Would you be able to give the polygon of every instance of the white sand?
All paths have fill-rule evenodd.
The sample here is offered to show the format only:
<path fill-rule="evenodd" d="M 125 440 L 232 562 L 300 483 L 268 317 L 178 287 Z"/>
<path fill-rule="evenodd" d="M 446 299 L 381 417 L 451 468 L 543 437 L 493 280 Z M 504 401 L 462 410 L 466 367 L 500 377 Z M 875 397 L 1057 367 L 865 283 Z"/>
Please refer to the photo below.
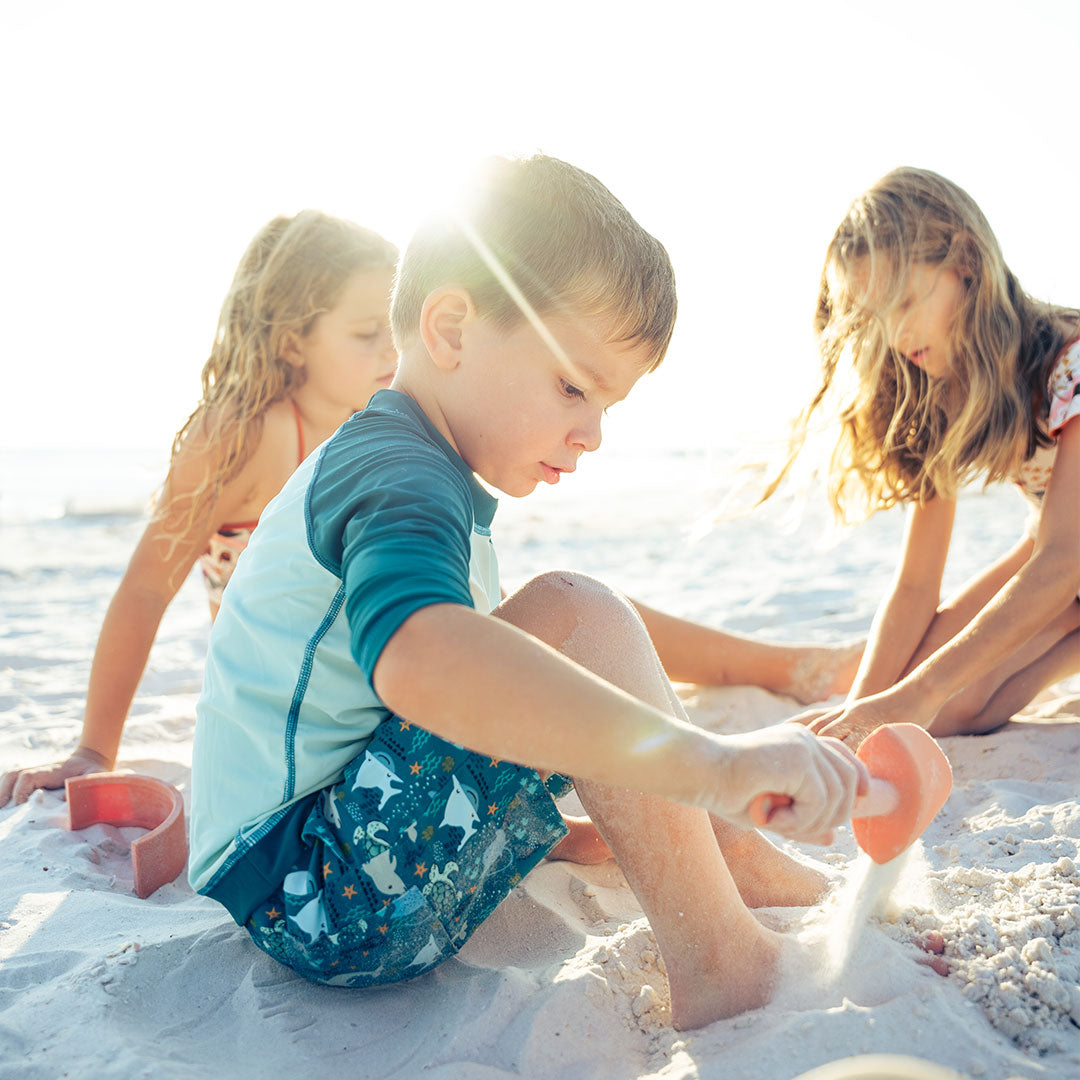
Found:
<path fill-rule="evenodd" d="M 842 890 L 821 910 L 771 909 L 761 917 L 790 936 L 787 978 L 770 1007 L 687 1035 L 666 1025 L 666 983 L 649 930 L 617 867 L 548 863 L 535 870 L 455 959 L 422 979 L 373 993 L 306 984 L 259 952 L 220 907 L 175 882 L 144 901 L 134 897 L 127 844 L 140 831 L 96 826 L 74 835 L 66 830 L 66 807 L 55 791 L 0 811 L 0 1080 L 77 1077 L 428 1077 L 448 1080 L 663 1077 L 786 1080 L 832 1059 L 869 1052 L 915 1053 L 972 1077 L 1063 1080 L 1080 1076 L 1080 801 L 1080 680 L 1072 680 L 996 735 L 944 741 L 956 773 L 955 792 L 909 861 L 889 918 L 870 921 L 840 975 L 827 974 L 844 911 Z M 892 570 L 903 523 L 896 515 L 880 515 L 829 552 L 813 547 L 821 516 L 795 538 L 754 519 L 727 524 L 696 544 L 686 543 L 685 527 L 711 499 L 693 493 L 695 467 L 714 480 L 723 473 L 684 457 L 622 460 L 600 456 L 570 484 L 500 508 L 498 542 L 508 588 L 538 570 L 566 564 L 598 575 L 650 603 L 733 629 L 779 639 L 833 641 L 864 632 Z M 36 456 L 3 474 L 26 489 L 0 492 L 0 770 L 58 759 L 77 738 L 94 634 L 142 526 L 140 510 L 156 476 L 135 459 L 117 462 Z M 166 616 L 125 733 L 121 764 L 188 788 L 191 733 L 206 644 L 207 610 L 198 579 L 191 579 Z M 965 499 L 950 554 L 947 591 L 1012 546 L 1027 513 L 1020 499 L 1002 490 Z M 692 719 L 717 730 L 736 731 L 777 722 L 797 710 L 793 703 L 752 688 L 682 689 Z M 829 851 L 805 848 L 847 879 L 862 871 L 846 829 Z M 934 974 L 917 942 L 931 930 L 943 934 L 951 975 Z M 118 493 L 97 492 L 108 515 L 82 513 L 97 477 L 116 480 Z"/>
<path fill-rule="evenodd" d="M 770 909 L 761 916 L 793 938 L 786 982 L 768 1008 L 684 1035 L 668 1026 L 666 981 L 649 928 L 613 862 L 594 867 L 548 862 L 532 874 L 453 961 L 420 980 L 374 992 L 338 990 L 307 984 L 260 953 L 215 903 L 195 895 L 182 880 L 141 901 L 133 895 L 128 843 L 140 830 L 97 826 L 71 834 L 59 793 L 39 793 L 22 806 L 0 813 L 0 1077 L 278 1076 L 431 1077 L 729 1077 L 783 1080 L 832 1059 L 870 1051 L 916 1054 L 972 1077 L 1063 1078 L 1080 1076 L 1080 810 L 1076 798 L 1080 759 L 1080 696 L 1048 697 L 1002 731 L 984 738 L 944 740 L 956 774 L 955 793 L 929 830 L 892 897 L 896 912 L 870 922 L 844 972 L 827 978 L 828 936 L 836 933 L 836 897 L 821 911 Z M 187 791 L 192 695 L 172 695 L 172 711 L 130 726 L 126 765 L 168 779 Z M 722 731 L 775 722 L 793 710 L 791 703 L 753 688 L 683 690 L 692 718 Z M 952 973 L 945 979 L 927 967 L 917 941 L 928 930 L 942 931 Z M 806 848 L 849 876 L 859 864 L 846 829 L 829 852 Z M 26 755 L 24 745 L 0 735 L 0 760 Z"/>

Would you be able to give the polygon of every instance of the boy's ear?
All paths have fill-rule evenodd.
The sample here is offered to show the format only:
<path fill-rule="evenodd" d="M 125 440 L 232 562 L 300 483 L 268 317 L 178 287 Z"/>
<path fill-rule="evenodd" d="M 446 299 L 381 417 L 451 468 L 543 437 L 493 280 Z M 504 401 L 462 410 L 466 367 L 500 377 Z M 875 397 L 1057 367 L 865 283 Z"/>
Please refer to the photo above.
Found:
<path fill-rule="evenodd" d="M 466 290 L 452 286 L 445 286 L 435 290 L 426 297 L 421 310 L 420 325 L 421 338 L 431 358 L 439 368 L 449 371 L 457 367 L 462 357 L 462 330 L 465 323 L 475 311 L 471 297 Z"/>

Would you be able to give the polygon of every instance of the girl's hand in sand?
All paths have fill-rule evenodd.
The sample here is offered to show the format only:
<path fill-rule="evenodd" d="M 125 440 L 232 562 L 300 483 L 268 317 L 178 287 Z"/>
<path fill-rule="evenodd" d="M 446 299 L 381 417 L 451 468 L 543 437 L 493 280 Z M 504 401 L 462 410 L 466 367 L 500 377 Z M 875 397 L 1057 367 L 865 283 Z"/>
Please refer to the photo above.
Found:
<path fill-rule="evenodd" d="M 817 708 L 809 710 L 789 718 L 785 722 L 803 725 L 808 727 L 819 721 L 827 723 L 838 718 L 846 710 L 846 705 L 840 705 L 824 709 Z"/>
<path fill-rule="evenodd" d="M 811 732 L 840 740 L 848 747 L 855 751 L 871 733 L 882 725 L 904 721 L 919 723 L 918 717 L 909 709 L 895 702 L 893 694 L 886 693 L 858 700 L 840 709 L 827 712 L 807 724 Z"/>
<path fill-rule="evenodd" d="M 94 772 L 107 771 L 110 767 L 102 756 L 91 750 L 79 749 L 63 762 L 5 773 L 0 779 L 0 807 L 6 806 L 10 799 L 15 804 L 25 803 L 37 789 L 52 789 L 64 787 L 66 779 Z"/>
<path fill-rule="evenodd" d="M 832 842 L 832 828 L 849 819 L 856 796 L 869 790 L 869 775 L 866 768 L 844 744 L 830 738 L 818 739 L 800 726 L 784 724 L 772 728 L 726 737 L 723 741 L 737 751 L 732 763 L 730 788 L 724 800 L 738 803 L 737 807 L 722 815 L 735 823 L 754 827 L 751 806 L 761 794 L 785 796 L 791 804 L 775 807 L 769 817 L 769 829 L 790 838 L 825 844 Z"/>

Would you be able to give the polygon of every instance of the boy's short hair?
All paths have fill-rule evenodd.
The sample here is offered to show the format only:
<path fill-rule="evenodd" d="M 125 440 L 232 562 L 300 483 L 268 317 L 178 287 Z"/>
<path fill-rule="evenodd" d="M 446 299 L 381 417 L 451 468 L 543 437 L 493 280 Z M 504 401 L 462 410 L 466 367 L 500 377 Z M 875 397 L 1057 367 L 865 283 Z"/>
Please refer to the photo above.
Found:
<path fill-rule="evenodd" d="M 673 268 L 664 246 L 641 227 L 611 192 L 592 175 L 556 158 L 536 154 L 526 158 L 493 158 L 486 160 L 458 206 L 430 217 L 418 227 L 399 262 L 391 312 L 392 329 L 399 352 L 416 334 L 425 297 L 441 286 L 456 285 L 467 289 L 481 317 L 501 328 L 510 328 L 526 316 L 489 267 L 478 248 L 485 245 L 539 316 L 560 312 L 610 320 L 609 340 L 649 345 L 651 371 L 661 362 L 670 341 L 677 308 Z"/>

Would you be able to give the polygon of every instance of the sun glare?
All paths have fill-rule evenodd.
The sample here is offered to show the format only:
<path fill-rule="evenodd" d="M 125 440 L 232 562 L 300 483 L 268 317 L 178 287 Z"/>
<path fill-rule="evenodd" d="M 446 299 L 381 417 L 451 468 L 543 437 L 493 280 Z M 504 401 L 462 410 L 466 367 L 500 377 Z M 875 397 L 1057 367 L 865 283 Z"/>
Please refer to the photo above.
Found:
<path fill-rule="evenodd" d="M 5 352 L 15 360 L 6 390 L 0 446 L 165 445 L 193 406 L 221 300 L 240 254 L 255 231 L 272 216 L 312 206 L 367 224 L 402 247 L 422 210 L 443 199 L 482 155 L 544 151 L 595 173 L 669 249 L 679 282 L 680 314 L 668 360 L 626 405 L 644 440 L 663 430 L 701 443 L 791 412 L 813 364 L 807 333 L 825 243 L 851 197 L 882 173 L 903 162 L 935 168 L 966 186 L 983 206 L 1024 286 L 1037 296 L 1076 303 L 1080 270 L 1055 226 L 1080 168 L 1080 147 L 1060 135 L 1073 90 L 1065 69 L 1019 71 L 1050 19 L 1030 11 L 1020 25 L 992 6 L 977 26 L 926 3 L 942 33 L 926 40 L 914 16 L 882 37 L 870 17 L 875 61 L 883 69 L 912 51 L 954 73 L 983 104 L 960 140 L 933 87 L 875 85 L 850 95 L 843 116 L 821 115 L 815 91 L 834 56 L 858 55 L 867 31 L 862 6 L 839 0 L 830 19 L 791 5 L 788 34 L 777 38 L 767 11 L 743 10 L 722 39 L 698 33 L 690 6 L 637 20 L 624 5 L 551 2 L 543 12 L 480 1 L 462 7 L 320 4 L 299 20 L 292 6 L 239 2 L 213 9 L 213 35 L 198 18 L 175 20 L 159 9 L 120 1 L 105 15 L 80 5 L 1 18 L 0 88 L 21 104 L 7 128 L 7 231 L 1 284 L 10 309 Z M 1000 157 L 998 132 L 1012 128 L 1047 148 L 1034 198 L 1030 162 Z M 969 72 L 949 47 L 951 19 L 974 44 Z M 1061 8 L 1053 18 L 1056 39 L 1080 30 L 1080 8 Z M 999 60 L 1014 72 L 1007 84 L 993 75 Z M 748 407 L 762 396 L 767 371 L 769 410 Z M 192 56 L 210 77 L 190 79 Z"/>

